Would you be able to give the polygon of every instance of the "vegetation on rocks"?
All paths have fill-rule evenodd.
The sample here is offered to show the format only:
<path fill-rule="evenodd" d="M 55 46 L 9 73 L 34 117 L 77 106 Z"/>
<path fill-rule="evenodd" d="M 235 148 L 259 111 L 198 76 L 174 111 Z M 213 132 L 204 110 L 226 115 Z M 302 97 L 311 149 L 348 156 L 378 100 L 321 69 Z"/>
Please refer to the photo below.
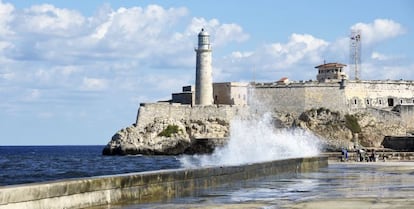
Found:
<path fill-rule="evenodd" d="M 359 133 L 361 132 L 361 128 L 356 117 L 354 115 L 346 114 L 345 117 L 345 123 L 346 127 L 352 131 L 352 133 Z"/>
<path fill-rule="evenodd" d="M 163 131 L 158 134 L 158 136 L 170 137 L 174 134 L 179 133 L 181 131 L 183 131 L 176 125 L 168 125 Z"/>

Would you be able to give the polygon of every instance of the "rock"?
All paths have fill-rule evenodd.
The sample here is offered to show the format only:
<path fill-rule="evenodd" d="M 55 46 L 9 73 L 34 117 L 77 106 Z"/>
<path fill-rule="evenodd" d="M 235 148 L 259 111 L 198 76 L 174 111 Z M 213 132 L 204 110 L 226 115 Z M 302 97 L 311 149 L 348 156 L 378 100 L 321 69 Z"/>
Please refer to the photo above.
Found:
<path fill-rule="evenodd" d="M 206 153 L 211 153 L 218 146 L 223 146 L 229 136 L 230 118 L 213 117 L 197 118 L 186 117 L 181 118 L 155 117 L 145 124 L 135 124 L 121 130 L 114 134 L 110 141 L 103 150 L 103 155 L 132 155 L 136 154 L 155 155 L 176 155 L 185 153 L 189 154 Z M 357 144 L 372 147 L 379 147 L 384 137 L 388 135 L 405 135 L 406 131 L 404 126 L 398 121 L 391 121 L 376 117 L 366 112 L 356 113 L 347 117 L 343 114 L 322 108 L 306 111 L 300 114 L 281 112 L 273 112 L 272 115 L 275 128 L 293 128 L 291 127 L 306 129 L 321 137 L 327 150 L 338 150 L 342 147 L 352 148 Z M 352 128 L 347 121 L 349 118 L 353 119 L 353 125 L 357 125 L 359 128 Z M 354 139 L 354 135 L 358 135 L 358 140 Z M 251 115 L 247 117 L 255 117 Z"/>
<path fill-rule="evenodd" d="M 358 135 L 358 140 L 354 141 L 353 132 L 347 125 L 345 115 L 338 112 L 328 110 L 328 109 L 321 108 L 316 110 L 311 110 L 301 113 L 299 117 L 293 122 L 292 126 L 294 126 L 309 130 L 321 137 L 324 141 L 327 149 L 332 150 L 338 150 L 342 147 L 352 148 L 356 143 L 363 146 L 372 147 L 379 147 L 384 137 L 388 135 L 405 135 L 406 131 L 404 127 L 398 121 L 383 121 L 366 112 L 356 113 L 352 115 L 356 120 L 362 131 Z"/>
<path fill-rule="evenodd" d="M 103 155 L 132 155 L 136 154 L 155 155 L 176 155 L 184 153 L 205 153 L 212 152 L 216 146 L 220 146 L 222 142 L 217 142 L 213 141 L 206 143 L 204 147 L 197 142 L 198 137 L 206 139 L 213 138 L 218 138 L 220 139 L 228 137 L 229 133 L 229 122 L 219 118 L 209 118 L 205 120 L 181 120 L 179 121 L 171 119 L 154 118 L 153 122 L 148 124 L 142 129 L 134 125 L 130 126 L 115 133 L 111 140 L 106 146 L 103 151 Z M 171 127 L 175 126 L 177 131 L 167 136 L 160 134 L 170 126 Z"/>

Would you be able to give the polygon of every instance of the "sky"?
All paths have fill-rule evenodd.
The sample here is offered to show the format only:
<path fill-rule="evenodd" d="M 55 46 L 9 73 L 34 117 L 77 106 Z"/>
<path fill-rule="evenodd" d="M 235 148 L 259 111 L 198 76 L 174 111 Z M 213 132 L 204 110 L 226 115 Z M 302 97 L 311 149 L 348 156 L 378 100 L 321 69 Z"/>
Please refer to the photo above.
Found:
<path fill-rule="evenodd" d="M 315 0 L 291 0 L 287 1 L 259 0 L 194 1 L 180 0 L 173 1 L 117 0 L 100 1 L 94 0 L 83 1 L 51 0 L 12 1 L 0 0 L 0 145 L 105 145 L 117 131 L 134 123 L 139 104 L 170 99 L 171 93 L 180 92 L 182 86 L 195 84 L 195 47 L 197 43 L 197 34 L 203 27 L 211 36 L 213 55 L 213 82 L 236 81 L 256 81 L 271 82 L 287 76 L 290 80 L 316 80 L 316 71 L 314 67 L 325 62 L 350 63 L 349 37 L 353 29 L 361 32 L 361 79 L 368 80 L 393 79 L 414 80 L 414 0 L 349 0 L 345 1 Z"/>

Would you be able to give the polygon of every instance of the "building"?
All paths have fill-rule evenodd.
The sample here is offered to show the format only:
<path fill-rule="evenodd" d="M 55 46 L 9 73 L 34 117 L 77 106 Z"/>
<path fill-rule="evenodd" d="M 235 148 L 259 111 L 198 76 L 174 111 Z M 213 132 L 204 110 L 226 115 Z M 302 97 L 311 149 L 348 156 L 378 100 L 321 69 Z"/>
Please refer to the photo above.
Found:
<path fill-rule="evenodd" d="M 326 63 L 316 66 L 317 72 L 316 77 L 316 81 L 291 81 L 285 77 L 273 82 L 257 83 L 228 82 L 216 83 L 211 83 L 211 48 L 209 40 L 209 35 L 202 29 L 198 36 L 198 41 L 196 75 L 196 80 L 195 89 L 191 86 L 183 87 L 183 92 L 173 94 L 171 102 L 176 103 L 196 105 L 240 105 L 263 106 L 268 112 L 272 110 L 290 112 L 301 112 L 315 108 L 325 108 L 346 113 L 350 113 L 367 109 L 390 110 L 394 109 L 399 105 L 414 105 L 414 81 L 396 80 L 347 80 L 347 76 L 344 71 L 345 64 L 337 63 Z"/>
<path fill-rule="evenodd" d="M 194 86 L 183 86 L 182 88 L 182 92 L 178 93 L 173 93 L 171 102 L 176 103 L 191 105 L 195 105 L 195 91 Z"/>
<path fill-rule="evenodd" d="M 249 84 L 242 82 L 224 82 L 220 83 L 213 83 L 213 87 L 214 103 L 216 105 L 247 105 L 248 101 L 248 88 Z M 178 93 L 173 93 L 171 103 L 175 103 L 195 105 L 195 95 L 194 86 L 184 86 L 182 92 Z"/>
<path fill-rule="evenodd" d="M 249 84 L 248 83 L 238 82 L 224 82 L 222 83 L 214 83 L 213 86 L 214 104 L 238 105 L 247 105 L 248 101 L 248 88 Z"/>
<path fill-rule="evenodd" d="M 322 82 L 331 81 L 335 81 L 343 79 L 345 79 L 346 75 L 343 69 L 346 65 L 338 63 L 328 63 L 320 65 L 314 67 L 318 69 L 317 80 L 317 81 Z"/>

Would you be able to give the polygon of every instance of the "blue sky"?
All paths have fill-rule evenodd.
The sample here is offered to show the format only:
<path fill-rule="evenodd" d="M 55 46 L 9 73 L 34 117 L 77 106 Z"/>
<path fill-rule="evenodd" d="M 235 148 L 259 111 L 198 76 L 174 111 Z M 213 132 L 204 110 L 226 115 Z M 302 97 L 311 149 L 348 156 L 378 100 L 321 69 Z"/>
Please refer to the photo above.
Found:
<path fill-rule="evenodd" d="M 128 1 L 124 0 L 104 1 L 74 1 L 54 0 L 10 1 L 0 0 L 0 132 L 0 145 L 67 145 L 106 144 L 117 130 L 134 123 L 139 103 L 169 99 L 171 93 L 180 91 L 182 85 L 194 84 L 195 68 L 195 47 L 199 30 L 203 27 L 211 34 L 213 49 L 213 76 L 215 82 L 230 81 L 274 81 L 286 76 L 293 80 L 303 80 L 316 79 L 315 67 L 325 61 L 349 64 L 349 34 L 353 28 L 362 32 L 362 79 L 401 79 L 414 80 L 414 1 L 357 0 L 343 1 L 313 0 L 273 1 L 269 0 L 257 1 Z"/>

